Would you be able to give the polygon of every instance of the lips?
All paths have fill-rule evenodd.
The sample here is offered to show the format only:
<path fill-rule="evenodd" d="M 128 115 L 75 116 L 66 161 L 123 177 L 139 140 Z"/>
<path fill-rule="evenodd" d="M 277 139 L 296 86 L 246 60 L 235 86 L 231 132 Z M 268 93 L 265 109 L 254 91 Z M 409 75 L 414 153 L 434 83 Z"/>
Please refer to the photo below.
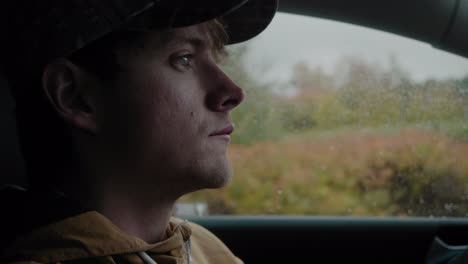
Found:
<path fill-rule="evenodd" d="M 210 136 L 219 136 L 228 135 L 232 134 L 232 133 L 234 130 L 234 125 L 231 124 L 224 128 L 209 135 Z"/>

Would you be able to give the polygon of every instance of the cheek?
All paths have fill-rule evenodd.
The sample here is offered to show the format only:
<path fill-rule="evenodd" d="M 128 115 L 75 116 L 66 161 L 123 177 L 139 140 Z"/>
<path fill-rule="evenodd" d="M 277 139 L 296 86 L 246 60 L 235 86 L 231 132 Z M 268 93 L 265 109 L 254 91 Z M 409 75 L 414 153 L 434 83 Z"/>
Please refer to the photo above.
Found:
<path fill-rule="evenodd" d="M 133 100 L 136 111 L 132 114 L 140 130 L 146 131 L 149 135 L 151 141 L 155 141 L 162 145 L 169 141 L 172 144 L 186 144 L 189 139 L 199 132 L 203 117 L 202 104 L 202 100 L 199 94 L 194 93 L 193 82 L 189 82 L 165 75 L 161 76 L 155 76 L 143 86 L 143 92 L 135 96 Z"/>
<path fill-rule="evenodd" d="M 103 119 L 106 123 L 106 135 L 110 135 L 114 144 L 126 144 L 126 149 L 139 148 L 132 151 L 155 151 L 155 148 L 161 148 L 169 152 L 171 145 L 180 148 L 184 148 L 188 145 L 192 144 L 197 137 L 209 133 L 209 128 L 207 124 L 207 112 L 204 106 L 204 95 L 202 87 L 198 81 L 191 74 L 183 75 L 166 70 L 160 65 L 146 68 L 147 69 L 164 69 L 158 72 L 149 71 L 136 73 L 117 84 L 112 95 L 105 98 L 108 103 L 107 111 Z"/>
<path fill-rule="evenodd" d="M 171 72 L 155 77 L 152 81 L 154 89 L 153 95 L 154 103 L 154 108 L 159 112 L 158 116 L 163 120 L 171 124 L 177 124 L 181 126 L 186 125 L 190 125 L 194 122 L 200 122 L 204 113 L 204 94 L 201 86 L 197 79 L 191 74 L 175 74 Z"/>

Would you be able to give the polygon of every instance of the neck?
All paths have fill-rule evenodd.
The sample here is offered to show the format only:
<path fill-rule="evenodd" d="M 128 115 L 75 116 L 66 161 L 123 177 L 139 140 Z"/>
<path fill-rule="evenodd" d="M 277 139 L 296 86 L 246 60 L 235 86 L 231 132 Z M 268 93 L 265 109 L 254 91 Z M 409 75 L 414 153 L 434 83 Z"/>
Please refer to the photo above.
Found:
<path fill-rule="evenodd" d="M 85 186 L 73 184 L 73 188 L 65 189 L 67 194 L 79 202 L 88 209 L 97 211 L 106 217 L 113 223 L 123 231 L 128 234 L 139 238 L 149 243 L 156 243 L 166 239 L 166 233 L 175 203 L 177 199 L 169 199 L 163 195 L 156 195 L 160 193 L 157 189 L 151 192 L 147 192 L 134 186 L 116 186 L 115 182 L 105 185 L 94 182 L 91 186 Z"/>
<path fill-rule="evenodd" d="M 156 243 L 165 239 L 166 237 L 166 233 L 172 213 L 174 202 L 158 203 L 153 203 L 150 205 L 128 200 L 129 199 L 113 199 L 110 201 L 101 201 L 98 208 L 95 209 L 105 216 L 126 233 L 139 238 L 149 243 Z"/>
<path fill-rule="evenodd" d="M 71 195 L 86 208 L 97 211 L 105 216 L 124 232 L 139 238 L 149 243 L 156 243 L 166 238 L 166 233 L 175 203 L 180 196 L 180 192 L 166 181 L 157 175 L 167 175 L 171 173 L 161 171 L 157 172 L 152 171 L 152 175 L 145 175 L 147 168 L 135 169 L 135 164 L 109 159 L 110 154 L 105 154 L 99 149 L 93 149 L 95 143 L 86 141 L 78 141 L 76 159 L 77 169 L 73 170 L 80 175 L 74 178 L 79 182 L 69 182 L 68 184 Z"/>

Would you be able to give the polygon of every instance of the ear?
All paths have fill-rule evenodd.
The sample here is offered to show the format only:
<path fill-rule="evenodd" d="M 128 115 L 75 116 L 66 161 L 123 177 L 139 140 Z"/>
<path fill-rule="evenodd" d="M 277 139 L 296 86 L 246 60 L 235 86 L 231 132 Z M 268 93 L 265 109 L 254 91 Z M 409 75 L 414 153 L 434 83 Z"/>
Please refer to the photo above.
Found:
<path fill-rule="evenodd" d="M 95 134 L 97 126 L 95 115 L 95 109 L 93 102 L 92 94 L 90 93 L 89 84 L 86 80 L 87 73 L 67 59 L 61 58 L 50 63 L 45 67 L 42 78 L 42 85 L 43 91 L 46 97 L 59 116 L 66 122 L 72 126 Z"/>

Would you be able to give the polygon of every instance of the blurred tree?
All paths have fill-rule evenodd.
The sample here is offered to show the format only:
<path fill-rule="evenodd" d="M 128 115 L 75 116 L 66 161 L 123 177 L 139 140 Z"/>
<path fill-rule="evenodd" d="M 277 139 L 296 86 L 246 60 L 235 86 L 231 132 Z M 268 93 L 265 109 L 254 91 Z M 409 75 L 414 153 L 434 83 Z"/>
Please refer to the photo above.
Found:
<path fill-rule="evenodd" d="M 291 83 L 297 90 L 298 97 L 317 98 L 323 93 L 325 93 L 329 90 L 334 88 L 333 77 L 324 72 L 322 68 L 319 66 L 312 68 L 305 62 L 299 62 L 293 66 L 292 71 Z"/>
<path fill-rule="evenodd" d="M 410 103 L 410 95 L 412 87 L 412 83 L 410 75 L 407 71 L 404 70 L 399 62 L 397 57 L 395 54 L 391 54 L 389 60 L 390 67 L 387 74 L 390 79 L 390 86 L 395 89 L 398 95 L 399 99 L 399 103 L 400 121 L 406 123 L 408 115 L 408 110 Z"/>
<path fill-rule="evenodd" d="M 459 80 L 456 80 L 455 83 L 456 90 L 458 95 L 465 101 L 464 104 L 464 119 L 467 120 L 468 120 L 468 73 L 467 75 Z M 467 133 L 468 135 L 468 130 Z"/>

